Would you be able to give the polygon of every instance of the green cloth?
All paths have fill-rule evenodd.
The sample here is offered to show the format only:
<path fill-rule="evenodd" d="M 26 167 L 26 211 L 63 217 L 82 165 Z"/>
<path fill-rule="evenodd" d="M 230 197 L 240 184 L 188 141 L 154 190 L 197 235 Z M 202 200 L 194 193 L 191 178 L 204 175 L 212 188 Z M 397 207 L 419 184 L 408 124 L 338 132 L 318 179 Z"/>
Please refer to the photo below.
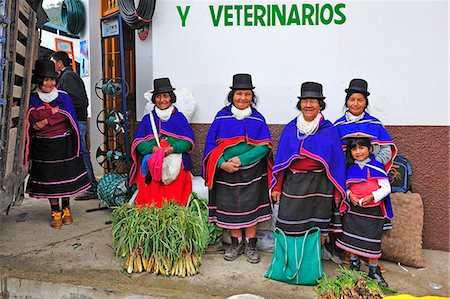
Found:
<path fill-rule="evenodd" d="M 175 138 L 176 137 L 166 136 L 161 136 L 164 137 L 173 148 L 174 149 L 174 153 L 182 153 L 186 152 L 192 148 L 192 144 L 188 141 Z M 153 152 L 152 151 L 153 147 L 157 146 L 157 144 L 156 139 L 151 139 L 151 140 L 143 142 L 140 143 L 137 147 L 137 151 L 143 156 L 144 156 Z"/>
<path fill-rule="evenodd" d="M 269 151 L 268 145 L 263 145 L 257 146 L 249 144 L 245 142 L 243 142 L 231 147 L 226 149 L 218 161 L 217 166 L 219 169 L 221 164 L 227 161 L 231 158 L 235 156 L 239 157 L 241 162 L 242 166 L 247 166 L 252 164 L 262 159 Z"/>

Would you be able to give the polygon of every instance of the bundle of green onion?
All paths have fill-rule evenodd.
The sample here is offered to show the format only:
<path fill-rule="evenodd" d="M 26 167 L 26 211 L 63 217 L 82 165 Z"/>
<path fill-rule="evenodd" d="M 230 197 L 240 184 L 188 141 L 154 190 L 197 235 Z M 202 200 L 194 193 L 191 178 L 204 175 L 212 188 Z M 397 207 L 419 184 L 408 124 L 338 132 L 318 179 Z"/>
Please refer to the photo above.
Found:
<path fill-rule="evenodd" d="M 202 261 L 202 255 L 206 247 L 215 240 L 210 240 L 210 225 L 207 220 L 207 213 L 205 214 L 207 207 L 206 200 L 201 199 L 193 192 L 186 207 L 180 206 L 172 202 L 164 203 L 161 208 L 149 207 L 137 207 L 126 205 L 115 208 L 112 214 L 112 226 L 113 246 L 115 255 L 125 260 L 125 267 L 128 273 L 139 272 L 143 271 L 170 276 L 177 276 L 182 277 L 195 275 L 198 271 Z"/>
<path fill-rule="evenodd" d="M 367 274 L 358 271 L 350 270 L 342 267 L 338 269 L 339 275 L 330 280 L 326 275 L 317 281 L 318 283 L 314 288 L 315 293 L 318 295 L 315 299 L 347 299 L 356 298 L 379 299 L 383 298 L 385 293 L 396 293 L 396 291 L 385 287 L 380 286 L 376 280 L 368 277 Z"/>

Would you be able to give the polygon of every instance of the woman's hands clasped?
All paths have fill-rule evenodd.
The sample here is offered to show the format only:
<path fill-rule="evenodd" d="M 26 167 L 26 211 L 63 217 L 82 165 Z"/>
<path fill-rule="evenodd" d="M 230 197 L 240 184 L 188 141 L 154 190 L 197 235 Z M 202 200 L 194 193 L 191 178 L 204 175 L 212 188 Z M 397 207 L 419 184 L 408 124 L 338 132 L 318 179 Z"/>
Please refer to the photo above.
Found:
<path fill-rule="evenodd" d="M 41 130 L 43 128 L 47 125 L 48 125 L 48 120 L 46 117 L 45 119 L 38 121 L 32 124 L 33 129 L 37 130 Z"/>
<path fill-rule="evenodd" d="M 223 170 L 229 173 L 237 172 L 242 164 L 239 158 L 239 157 L 236 156 L 229 159 L 229 160 L 221 164 L 220 167 Z"/>

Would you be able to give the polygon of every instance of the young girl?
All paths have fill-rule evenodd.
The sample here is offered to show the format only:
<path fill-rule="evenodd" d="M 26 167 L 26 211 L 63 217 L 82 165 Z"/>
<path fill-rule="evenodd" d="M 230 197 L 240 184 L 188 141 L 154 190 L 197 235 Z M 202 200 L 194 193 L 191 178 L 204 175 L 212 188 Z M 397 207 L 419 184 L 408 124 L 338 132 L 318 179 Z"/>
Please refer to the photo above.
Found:
<path fill-rule="evenodd" d="M 350 270 L 355 270 L 359 271 L 361 263 L 358 256 L 369 258 L 369 269 L 368 276 L 377 280 L 380 285 L 387 287 L 388 285 L 382 275 L 378 264 L 378 260 L 381 256 L 381 240 L 385 216 L 391 219 L 392 215 L 390 208 L 389 195 L 391 191 L 389 180 L 384 165 L 375 160 L 371 154 L 372 147 L 369 138 L 349 138 L 347 144 L 346 152 L 347 166 L 347 178 L 346 182 L 347 192 L 347 199 L 341 207 L 341 212 L 345 213 L 343 217 L 343 233 L 336 242 L 337 246 L 349 252 L 350 256 Z"/>

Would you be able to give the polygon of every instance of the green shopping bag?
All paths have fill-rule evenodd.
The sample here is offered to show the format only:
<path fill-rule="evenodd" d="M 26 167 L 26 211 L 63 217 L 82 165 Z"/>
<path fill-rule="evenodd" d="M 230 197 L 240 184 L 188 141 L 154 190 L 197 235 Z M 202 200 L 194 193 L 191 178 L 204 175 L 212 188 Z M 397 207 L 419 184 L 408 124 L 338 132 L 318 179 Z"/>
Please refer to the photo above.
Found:
<path fill-rule="evenodd" d="M 281 229 L 275 228 L 274 234 L 275 246 L 270 267 L 265 275 L 266 278 L 286 282 L 292 284 L 311 285 L 315 285 L 318 278 L 323 277 L 323 270 L 321 257 L 320 228 L 314 227 L 307 231 L 303 236 L 286 236 Z"/>

